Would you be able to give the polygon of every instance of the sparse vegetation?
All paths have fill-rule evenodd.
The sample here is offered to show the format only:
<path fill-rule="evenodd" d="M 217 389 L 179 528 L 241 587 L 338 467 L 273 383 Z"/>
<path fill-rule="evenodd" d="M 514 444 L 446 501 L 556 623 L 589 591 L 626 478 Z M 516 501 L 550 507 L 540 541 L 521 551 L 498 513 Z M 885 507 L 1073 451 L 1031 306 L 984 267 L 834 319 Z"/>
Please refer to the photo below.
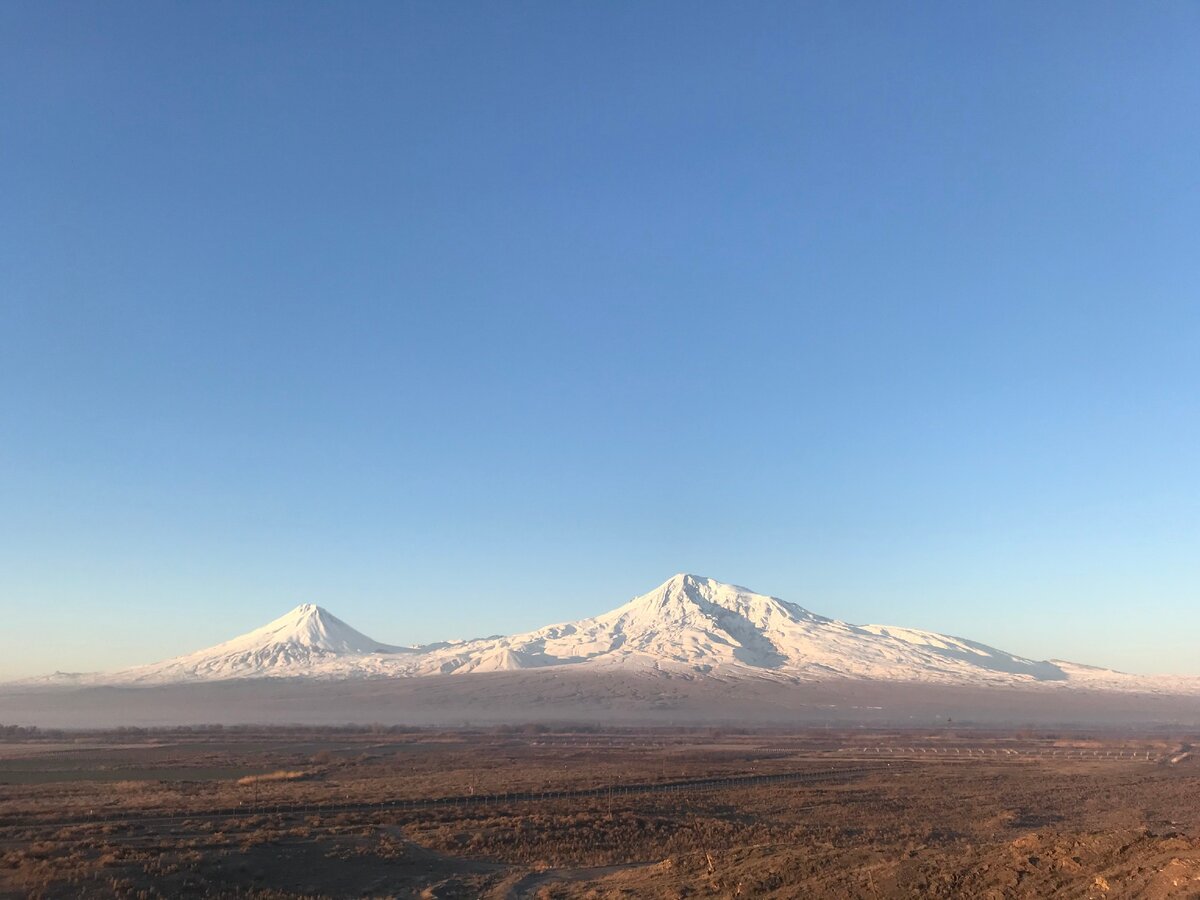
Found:
<path fill-rule="evenodd" d="M 241 777 L 237 781 L 238 786 L 246 786 L 276 782 L 283 782 L 298 781 L 313 777 L 315 773 L 309 770 L 278 770 L 273 772 L 257 775 L 249 775 Z"/>
<path fill-rule="evenodd" d="M 0 761 L 0 896 L 55 898 L 397 896 L 522 897 L 899 897 L 1188 896 L 1200 872 L 1200 791 L 1193 757 L 1169 764 L 1193 739 L 1186 735 L 997 733 L 956 726 L 954 733 L 611 730 L 508 729 L 416 732 L 384 729 L 238 729 L 59 736 L 53 744 L 33 735 Z M 601 794 L 585 799 L 395 810 L 276 812 L 278 806 L 589 787 L 830 766 L 847 758 L 875 762 L 876 774 L 838 782 L 637 795 Z M 127 814 L 123 821 L 89 821 L 97 810 Z M 241 810 L 214 817 L 212 809 Z"/>

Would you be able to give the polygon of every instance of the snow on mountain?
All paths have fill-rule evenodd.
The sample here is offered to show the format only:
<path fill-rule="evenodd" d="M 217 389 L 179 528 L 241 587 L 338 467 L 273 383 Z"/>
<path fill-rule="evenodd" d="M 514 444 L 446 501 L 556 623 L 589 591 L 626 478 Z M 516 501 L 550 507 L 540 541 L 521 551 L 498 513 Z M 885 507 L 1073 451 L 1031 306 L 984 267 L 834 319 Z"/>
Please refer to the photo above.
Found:
<path fill-rule="evenodd" d="M 1052 663 L 1031 661 L 972 641 L 908 629 L 877 626 L 861 627 L 823 617 L 792 603 L 703 577 L 680 573 L 650 592 L 600 616 L 500 639 L 483 648 L 471 642 L 450 653 L 433 654 L 439 671 L 474 671 L 498 668 L 492 661 L 503 651 L 507 668 L 576 664 L 632 666 L 701 674 L 823 677 L 838 676 L 896 680 L 993 682 L 1066 680 L 1066 672 Z M 424 659 L 415 666 L 420 674 L 429 669 Z"/>
<path fill-rule="evenodd" d="M 601 615 L 511 636 L 404 647 L 382 644 L 357 631 L 319 607 L 305 604 L 259 629 L 209 649 L 163 662 L 104 675 L 50 677 L 60 683 L 149 684 L 259 677 L 412 677 L 566 667 L 576 670 L 603 669 L 728 679 L 751 677 L 788 681 L 808 681 L 841 678 L 986 686 L 1042 685 L 1170 692 L 1200 692 L 1200 679 L 1140 677 L 1058 661 L 1034 661 L 966 639 L 908 628 L 880 625 L 858 626 L 817 615 L 797 605 L 707 578 L 680 573 L 653 590 Z"/>
<path fill-rule="evenodd" d="M 324 667 L 342 668 L 346 661 L 383 654 L 411 652 L 379 642 L 361 633 L 317 605 L 303 604 L 260 628 L 216 646 L 162 662 L 114 673 L 114 679 L 122 683 L 155 683 L 252 677 L 296 675 L 319 671 Z"/>

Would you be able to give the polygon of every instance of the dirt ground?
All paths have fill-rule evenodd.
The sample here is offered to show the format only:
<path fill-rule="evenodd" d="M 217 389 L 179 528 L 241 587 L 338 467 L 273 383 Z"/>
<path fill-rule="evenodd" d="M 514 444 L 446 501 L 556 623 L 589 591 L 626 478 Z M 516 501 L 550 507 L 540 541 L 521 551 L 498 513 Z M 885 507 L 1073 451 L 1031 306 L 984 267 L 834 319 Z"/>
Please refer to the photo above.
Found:
<path fill-rule="evenodd" d="M 885 731 L 555 730 L 545 727 L 470 731 L 237 729 L 8 736 L 0 753 L 0 897 L 261 897 L 630 898 L 737 897 L 1200 898 L 1200 769 L 1188 735 L 1161 733 L 1006 732 L 954 727 L 920 731 Z M 800 772 L 836 773 L 817 781 L 748 782 L 743 779 Z M 718 786 L 650 789 L 715 776 L 736 779 Z M 456 796 L 450 804 L 388 808 L 382 801 L 420 802 Z M 592 790 L 586 797 L 542 798 L 541 793 Z M 504 800 L 518 791 L 534 799 Z"/>

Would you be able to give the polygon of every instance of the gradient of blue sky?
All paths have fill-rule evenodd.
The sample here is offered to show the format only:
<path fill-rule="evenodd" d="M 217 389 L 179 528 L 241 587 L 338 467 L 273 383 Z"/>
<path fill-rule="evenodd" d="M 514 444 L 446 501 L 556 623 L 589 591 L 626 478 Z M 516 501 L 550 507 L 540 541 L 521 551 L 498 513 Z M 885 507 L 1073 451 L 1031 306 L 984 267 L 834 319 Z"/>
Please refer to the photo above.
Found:
<path fill-rule="evenodd" d="M 310 600 L 380 639 L 402 642 L 518 630 L 606 610 L 683 569 L 742 584 L 847 620 L 900 623 L 962 634 L 1038 658 L 1053 655 L 1138 671 L 1200 672 L 1200 622 L 1200 5 L 1177 3 L 327 3 L 26 3 L 0 4 L 0 678 L 148 661 L 225 639 Z"/>

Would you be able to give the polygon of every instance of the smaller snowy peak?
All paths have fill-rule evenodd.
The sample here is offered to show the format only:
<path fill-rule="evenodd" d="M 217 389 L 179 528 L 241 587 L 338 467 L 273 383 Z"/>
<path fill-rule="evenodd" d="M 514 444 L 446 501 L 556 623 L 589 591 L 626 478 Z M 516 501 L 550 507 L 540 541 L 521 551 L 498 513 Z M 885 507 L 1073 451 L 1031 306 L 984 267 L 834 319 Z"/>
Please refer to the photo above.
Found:
<path fill-rule="evenodd" d="M 395 648 L 377 641 L 356 630 L 318 605 L 307 603 L 296 607 L 284 615 L 262 627 L 220 646 L 229 647 L 236 644 L 257 645 L 273 643 L 286 644 L 335 653 L 360 653 L 389 652 Z"/>
<path fill-rule="evenodd" d="M 382 643 L 358 631 L 316 604 L 302 604 L 264 626 L 212 647 L 158 663 L 125 670 L 110 676 L 115 683 L 151 683 L 216 679 L 337 674 L 360 667 L 362 661 L 414 651 Z"/>

